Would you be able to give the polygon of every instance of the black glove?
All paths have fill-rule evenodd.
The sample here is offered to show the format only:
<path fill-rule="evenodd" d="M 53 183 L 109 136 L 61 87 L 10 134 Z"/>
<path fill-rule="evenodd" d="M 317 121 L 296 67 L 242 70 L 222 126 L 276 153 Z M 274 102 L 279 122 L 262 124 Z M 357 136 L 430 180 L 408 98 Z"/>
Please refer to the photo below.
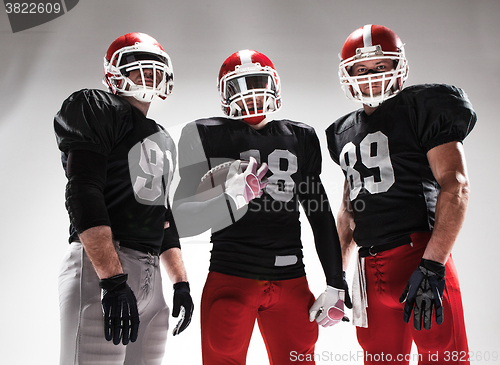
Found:
<path fill-rule="evenodd" d="M 173 310 L 172 314 L 176 319 L 181 313 L 181 317 L 179 321 L 173 331 L 174 336 L 181 333 L 190 324 L 194 307 L 190 292 L 189 282 L 178 282 L 173 285 L 174 291 L 173 306 Z"/>
<path fill-rule="evenodd" d="M 348 284 L 346 280 L 346 274 L 344 270 L 343 272 L 343 288 L 345 292 L 345 295 L 344 304 L 347 308 L 352 309 L 352 302 L 350 297 L 349 292 Z M 350 321 L 348 317 L 346 316 L 345 315 L 342 319 L 342 321 L 347 322 L 349 322 Z"/>
<path fill-rule="evenodd" d="M 126 346 L 130 341 L 135 342 L 138 336 L 139 318 L 136 299 L 134 294 L 126 282 L 128 277 L 128 274 L 120 274 L 109 278 L 100 280 L 99 285 L 101 289 L 102 306 L 104 315 L 104 326 L 105 338 L 109 341 L 113 340 L 113 344 L 117 345 L 121 342 Z"/>
<path fill-rule="evenodd" d="M 399 300 L 401 304 L 406 301 L 404 308 L 404 320 L 407 324 L 410 320 L 411 312 L 414 311 L 414 328 L 421 331 L 422 325 L 423 318 L 424 329 L 430 330 L 431 326 L 433 307 L 434 305 L 435 311 L 436 323 L 440 325 L 443 321 L 442 298 L 445 286 L 445 266 L 438 262 L 430 260 L 422 259 L 420 264 L 411 276 Z"/>

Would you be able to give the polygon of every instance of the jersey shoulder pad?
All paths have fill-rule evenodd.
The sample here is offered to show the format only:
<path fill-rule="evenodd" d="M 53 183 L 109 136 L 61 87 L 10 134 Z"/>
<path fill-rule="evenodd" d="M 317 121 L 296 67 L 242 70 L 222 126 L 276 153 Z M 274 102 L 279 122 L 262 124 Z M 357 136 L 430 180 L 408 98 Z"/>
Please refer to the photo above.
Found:
<path fill-rule="evenodd" d="M 233 120 L 227 118 L 221 117 L 212 117 L 208 118 L 204 118 L 196 120 L 190 124 L 193 124 L 201 126 L 218 126 L 223 125 L 228 122 Z"/>
<path fill-rule="evenodd" d="M 348 131 L 360 122 L 359 114 L 363 111 L 360 109 L 349 113 L 339 118 L 326 129 L 325 134 L 326 132 L 327 145 L 330 156 L 335 163 L 339 164 L 339 156 L 342 145 L 348 141 L 350 137 L 350 133 L 344 134 L 343 133 Z"/>
<path fill-rule="evenodd" d="M 282 119 L 280 120 L 273 120 L 269 122 L 271 125 L 271 130 L 279 130 L 280 134 L 287 135 L 294 135 L 300 138 L 306 138 L 309 136 L 316 136 L 316 132 L 313 127 L 305 123 L 296 121 L 292 121 L 287 119 Z"/>
<path fill-rule="evenodd" d="M 339 118 L 329 126 L 326 130 L 326 135 L 333 135 L 340 134 L 347 130 L 351 128 L 359 122 L 358 114 L 363 110 L 359 108 L 359 110 L 351 112 Z"/>
<path fill-rule="evenodd" d="M 462 142 L 475 125 L 477 117 L 475 112 L 465 92 L 461 89 L 452 85 L 440 84 L 425 84 L 408 87 L 402 90 L 401 95 L 412 106 L 414 118 L 411 118 L 415 130 L 421 146 L 427 151 L 434 147 L 448 142 L 457 141 Z"/>
<path fill-rule="evenodd" d="M 283 123 L 281 124 L 289 125 L 293 127 L 303 129 L 310 130 L 314 130 L 314 128 L 310 125 L 303 122 L 289 120 L 287 119 L 284 119 L 280 120 L 276 120 L 272 122 L 274 122 Z"/>
<path fill-rule="evenodd" d="M 122 123 L 128 120 L 127 116 L 131 114 L 131 106 L 127 101 L 120 97 L 104 91 L 95 89 L 83 89 L 74 93 L 64 101 L 61 108 L 54 118 L 54 127 L 58 144 L 61 151 L 66 152 L 73 148 L 78 148 L 89 149 L 99 153 L 106 154 L 111 148 L 113 143 L 112 139 L 132 128 L 131 123 L 128 128 L 123 128 Z"/>
<path fill-rule="evenodd" d="M 110 108 L 121 108 L 130 109 L 131 105 L 123 98 L 105 91 L 97 89 L 82 89 L 71 94 L 65 101 L 62 105 L 67 105 L 67 109 L 71 110 L 71 108 L 79 108 L 87 104 L 98 107 L 103 108 L 107 107 Z"/>
<path fill-rule="evenodd" d="M 440 100 L 440 98 L 454 97 L 469 102 L 468 98 L 466 94 L 462 89 L 452 85 L 444 84 L 421 84 L 405 87 L 401 92 L 402 95 L 406 95 L 406 98 L 411 98 L 418 102 L 434 100 L 434 102 L 436 97 Z M 440 104 L 438 102 L 436 104 Z"/>

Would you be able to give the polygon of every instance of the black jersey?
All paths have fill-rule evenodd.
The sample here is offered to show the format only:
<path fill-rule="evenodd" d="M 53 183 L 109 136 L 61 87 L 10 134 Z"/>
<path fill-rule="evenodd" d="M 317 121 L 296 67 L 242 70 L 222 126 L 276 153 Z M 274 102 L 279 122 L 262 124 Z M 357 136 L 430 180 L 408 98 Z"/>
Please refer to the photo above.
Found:
<path fill-rule="evenodd" d="M 356 225 L 353 238 L 359 246 L 370 246 L 394 242 L 398 240 L 408 240 L 408 235 L 416 232 L 431 231 L 434 225 L 436 201 L 440 188 L 431 171 L 426 154 L 432 148 L 445 143 L 455 141 L 463 141 L 476 123 L 476 115 L 465 93 L 461 89 L 446 85 L 431 84 L 407 87 L 394 97 L 381 104 L 372 115 L 368 115 L 361 109 L 351 113 L 337 120 L 326 131 L 329 151 L 333 160 L 342 167 L 350 189 L 350 199 Z"/>
<path fill-rule="evenodd" d="M 302 257 L 301 231 L 299 217 L 299 203 L 297 195 L 300 194 L 301 184 L 306 184 L 307 177 L 320 175 L 321 169 L 321 155 L 318 138 L 313 128 L 304 124 L 287 120 L 277 120 L 269 122 L 263 129 L 256 130 L 241 121 L 224 118 L 211 118 L 196 121 L 189 124 L 184 128 L 179 143 L 179 169 L 181 176 L 179 187 L 184 189 L 192 182 L 191 192 L 184 193 L 184 196 L 193 195 L 202 174 L 222 161 L 241 159 L 247 161 L 251 155 L 260 163 L 266 162 L 269 167 L 267 174 L 268 184 L 262 197 L 251 200 L 243 217 L 227 227 L 212 233 L 212 246 L 210 270 L 230 275 L 265 280 L 281 280 L 295 278 L 305 275 Z M 188 168 L 196 164 L 201 165 L 196 174 Z"/>
<path fill-rule="evenodd" d="M 164 225 L 169 213 L 166 192 L 175 167 L 176 153 L 174 142 L 165 130 L 154 121 L 145 117 L 142 113 L 123 98 L 100 90 L 92 90 L 84 89 L 73 94 L 64 102 L 54 121 L 54 125 L 58 146 L 62 153 L 63 166 L 67 174 L 68 157 L 72 151 L 79 150 L 90 151 L 106 157 L 105 174 L 102 193 L 109 221 L 92 222 L 93 217 L 80 217 L 91 225 L 107 224 L 111 226 L 114 239 L 132 247 L 160 253 L 170 245 L 177 246 L 179 240 L 167 234 L 172 242 L 164 242 Z M 69 180 L 67 190 L 67 205 L 72 221 L 70 229 L 70 241 L 77 240 L 78 229 L 73 216 L 79 214 L 78 205 L 87 203 L 74 198 L 83 189 L 72 185 Z M 76 193 L 68 194 L 68 189 Z"/>

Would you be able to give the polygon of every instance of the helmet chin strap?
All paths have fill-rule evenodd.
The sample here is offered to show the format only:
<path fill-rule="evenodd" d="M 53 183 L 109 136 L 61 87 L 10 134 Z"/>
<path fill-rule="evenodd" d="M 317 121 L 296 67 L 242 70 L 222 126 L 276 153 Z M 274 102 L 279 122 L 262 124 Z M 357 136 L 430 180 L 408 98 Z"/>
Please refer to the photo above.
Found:
<path fill-rule="evenodd" d="M 148 103 L 152 102 L 152 101 L 154 98 L 154 94 L 142 93 L 138 94 L 136 94 L 132 95 L 132 97 L 141 102 Z"/>

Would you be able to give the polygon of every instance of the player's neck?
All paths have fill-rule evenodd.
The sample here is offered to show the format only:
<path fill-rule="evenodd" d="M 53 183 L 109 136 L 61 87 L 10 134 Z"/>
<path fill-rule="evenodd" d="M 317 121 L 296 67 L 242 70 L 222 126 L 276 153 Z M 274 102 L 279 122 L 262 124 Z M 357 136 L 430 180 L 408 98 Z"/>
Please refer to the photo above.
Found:
<path fill-rule="evenodd" d="M 377 108 L 378 107 L 372 107 L 365 104 L 363 104 L 363 106 L 364 110 L 367 115 L 371 115 Z"/>
<path fill-rule="evenodd" d="M 142 102 L 131 96 L 124 96 L 122 97 L 126 98 L 129 103 L 134 107 L 140 111 L 141 111 L 146 117 L 150 106 L 150 103 L 146 102 Z"/>

